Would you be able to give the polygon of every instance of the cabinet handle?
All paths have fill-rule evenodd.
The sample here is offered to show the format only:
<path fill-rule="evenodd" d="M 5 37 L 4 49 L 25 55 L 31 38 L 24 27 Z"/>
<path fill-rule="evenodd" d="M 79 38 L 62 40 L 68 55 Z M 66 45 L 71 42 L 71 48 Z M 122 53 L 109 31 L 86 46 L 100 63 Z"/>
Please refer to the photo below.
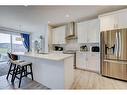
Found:
<path fill-rule="evenodd" d="M 89 39 L 87 39 L 87 42 L 89 42 Z"/>
<path fill-rule="evenodd" d="M 114 28 L 116 28 L 116 24 L 114 24 Z"/>
<path fill-rule="evenodd" d="M 114 24 L 114 28 L 118 28 L 118 24 Z"/>
<path fill-rule="evenodd" d="M 118 28 L 118 24 L 116 24 L 116 28 Z"/>

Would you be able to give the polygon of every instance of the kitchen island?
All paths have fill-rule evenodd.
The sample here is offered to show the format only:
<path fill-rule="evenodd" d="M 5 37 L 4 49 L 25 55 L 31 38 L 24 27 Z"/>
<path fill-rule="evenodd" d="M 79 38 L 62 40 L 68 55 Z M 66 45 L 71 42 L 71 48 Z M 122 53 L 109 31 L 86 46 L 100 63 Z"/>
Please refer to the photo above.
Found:
<path fill-rule="evenodd" d="M 55 53 L 43 54 L 27 53 L 25 53 L 19 52 L 15 52 L 12 54 L 18 55 L 19 59 L 24 60 L 28 62 L 32 62 L 33 66 L 32 64 L 33 70 L 34 80 L 48 87 L 48 88 L 55 89 L 67 89 L 71 88 L 74 78 L 73 74 L 74 72 L 73 66 L 74 62 L 74 55 L 72 54 Z"/>

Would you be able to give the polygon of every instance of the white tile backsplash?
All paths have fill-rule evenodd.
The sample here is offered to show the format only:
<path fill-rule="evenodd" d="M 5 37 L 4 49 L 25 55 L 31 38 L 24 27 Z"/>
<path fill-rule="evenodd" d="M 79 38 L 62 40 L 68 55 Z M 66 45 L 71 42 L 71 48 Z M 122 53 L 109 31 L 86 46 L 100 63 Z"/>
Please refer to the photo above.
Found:
<path fill-rule="evenodd" d="M 76 39 L 74 40 L 69 40 L 65 46 L 65 50 L 78 50 L 79 51 L 81 46 L 85 46 L 86 45 L 88 49 L 88 51 L 90 51 L 92 46 L 99 46 L 99 43 L 84 43 L 80 44 L 76 42 L 78 41 Z"/>
<path fill-rule="evenodd" d="M 65 46 L 65 50 L 78 50 L 80 46 L 77 44 L 77 40 L 68 40 L 66 45 Z"/>
<path fill-rule="evenodd" d="M 88 49 L 88 51 L 92 50 L 90 48 L 93 46 L 99 46 L 99 43 L 83 43 L 81 44 L 77 43 L 77 39 L 72 39 L 74 40 L 69 40 L 65 43 L 67 44 L 63 44 L 59 45 L 61 44 L 57 45 L 53 45 L 53 47 L 56 46 L 63 47 L 64 50 L 75 50 L 79 51 L 81 46 L 85 46 L 86 45 Z"/>

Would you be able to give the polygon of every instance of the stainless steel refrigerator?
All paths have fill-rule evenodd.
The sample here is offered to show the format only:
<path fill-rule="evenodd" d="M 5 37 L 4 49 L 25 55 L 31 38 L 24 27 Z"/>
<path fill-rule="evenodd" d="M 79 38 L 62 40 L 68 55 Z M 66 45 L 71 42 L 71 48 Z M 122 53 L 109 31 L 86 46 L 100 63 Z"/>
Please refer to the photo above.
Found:
<path fill-rule="evenodd" d="M 117 30 L 102 31 L 100 36 L 101 38 L 101 65 L 101 74 L 104 76 L 110 77 L 123 80 L 127 80 L 127 29 L 115 29 Z"/>

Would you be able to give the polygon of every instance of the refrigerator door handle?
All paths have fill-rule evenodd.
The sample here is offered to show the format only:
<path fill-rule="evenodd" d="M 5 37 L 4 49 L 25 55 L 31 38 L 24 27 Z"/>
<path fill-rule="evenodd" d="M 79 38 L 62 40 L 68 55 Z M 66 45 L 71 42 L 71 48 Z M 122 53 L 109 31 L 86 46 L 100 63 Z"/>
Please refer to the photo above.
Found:
<path fill-rule="evenodd" d="M 118 33 L 116 31 L 116 40 L 115 45 L 116 43 L 115 47 L 116 45 L 115 50 L 115 54 L 117 58 L 118 56 L 118 43 L 119 45 L 118 39 L 119 41 L 118 37 Z"/>
<path fill-rule="evenodd" d="M 121 41 L 121 33 L 119 31 L 119 58 L 121 55 L 121 44 L 122 46 Z"/>

